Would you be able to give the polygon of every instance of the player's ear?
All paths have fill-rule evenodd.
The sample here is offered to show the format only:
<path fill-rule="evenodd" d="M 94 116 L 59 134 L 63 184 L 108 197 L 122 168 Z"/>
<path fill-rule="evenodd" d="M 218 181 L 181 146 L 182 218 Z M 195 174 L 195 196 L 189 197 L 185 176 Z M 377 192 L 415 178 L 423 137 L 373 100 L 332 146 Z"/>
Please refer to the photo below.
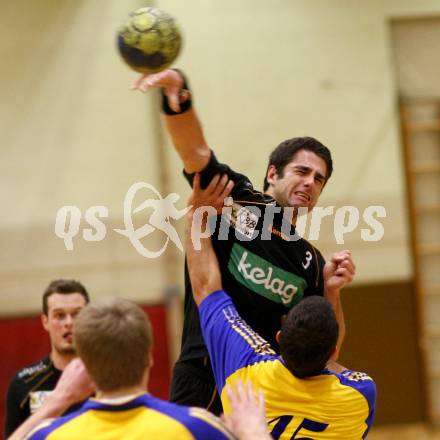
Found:
<path fill-rule="evenodd" d="M 280 343 L 281 335 L 281 330 L 279 330 L 276 335 L 276 340 L 278 344 Z"/>
<path fill-rule="evenodd" d="M 43 328 L 47 331 L 49 331 L 48 326 L 48 318 L 46 314 L 42 314 L 41 316 L 41 320 Z"/>
<path fill-rule="evenodd" d="M 278 177 L 278 174 L 275 165 L 269 165 L 266 176 L 267 180 L 267 182 L 270 184 L 268 185 L 274 184 Z"/>

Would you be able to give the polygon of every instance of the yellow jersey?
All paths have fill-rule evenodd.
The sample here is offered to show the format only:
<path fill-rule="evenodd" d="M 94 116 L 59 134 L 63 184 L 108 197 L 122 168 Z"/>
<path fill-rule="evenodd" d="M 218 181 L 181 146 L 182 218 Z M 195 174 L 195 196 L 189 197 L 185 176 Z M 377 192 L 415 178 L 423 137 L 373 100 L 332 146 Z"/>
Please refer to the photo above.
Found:
<path fill-rule="evenodd" d="M 105 440 L 143 440 L 147 439 L 174 440 L 203 440 L 207 439 L 220 440 L 234 439 L 232 435 L 224 426 L 220 420 L 203 409 L 185 407 L 164 401 L 145 393 L 127 402 L 120 404 L 103 403 L 97 400 L 89 399 L 76 411 L 52 421 L 41 424 L 27 438 L 31 440 L 75 440 L 82 439 Z"/>
<path fill-rule="evenodd" d="M 229 296 L 222 290 L 209 295 L 201 304 L 199 309 L 202 330 L 209 353 L 213 370 L 225 413 L 230 413 L 230 404 L 224 391 L 225 384 L 233 384 L 238 378 L 244 382 L 250 381 L 256 389 L 264 391 L 267 419 L 270 433 L 274 439 L 287 440 L 294 439 L 301 440 L 358 440 L 366 437 L 373 421 L 375 408 L 376 390 L 373 380 L 364 373 L 346 370 L 340 374 L 324 370 L 318 375 L 303 379 L 296 378 L 286 367 L 281 357 L 275 353 L 268 343 L 250 328 L 238 314 Z"/>

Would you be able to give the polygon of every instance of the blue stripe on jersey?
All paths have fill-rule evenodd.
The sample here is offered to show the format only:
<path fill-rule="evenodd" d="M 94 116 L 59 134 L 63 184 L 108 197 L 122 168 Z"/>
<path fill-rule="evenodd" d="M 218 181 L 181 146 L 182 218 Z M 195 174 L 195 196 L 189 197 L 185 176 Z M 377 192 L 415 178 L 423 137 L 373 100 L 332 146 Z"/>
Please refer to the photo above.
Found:
<path fill-rule="evenodd" d="M 210 357 L 218 389 L 220 394 L 224 386 L 227 378 L 237 370 L 248 365 L 267 360 L 281 359 L 273 350 L 268 342 L 250 328 L 238 314 L 230 298 L 222 289 L 211 294 L 203 300 L 199 307 L 201 328 Z"/>
<path fill-rule="evenodd" d="M 32 435 L 28 440 L 43 440 L 50 434 L 57 429 L 88 411 L 118 412 L 125 411 L 141 407 L 154 410 L 171 418 L 181 423 L 193 436 L 197 440 L 207 439 L 220 440 L 227 440 L 231 438 L 225 433 L 215 426 L 219 421 L 208 420 L 211 416 L 208 414 L 198 416 L 197 411 L 191 414 L 192 409 L 187 407 L 164 401 L 147 394 L 144 394 L 126 403 L 118 405 L 111 405 L 92 400 L 87 400 L 80 409 L 68 415 L 59 418 L 53 421 L 50 425 L 39 430 Z"/>
<path fill-rule="evenodd" d="M 43 440 L 56 429 L 67 423 L 73 419 L 88 411 L 88 408 L 85 408 L 89 401 L 86 401 L 79 409 L 69 414 L 56 419 L 47 426 L 37 431 L 30 436 L 27 440 Z"/>

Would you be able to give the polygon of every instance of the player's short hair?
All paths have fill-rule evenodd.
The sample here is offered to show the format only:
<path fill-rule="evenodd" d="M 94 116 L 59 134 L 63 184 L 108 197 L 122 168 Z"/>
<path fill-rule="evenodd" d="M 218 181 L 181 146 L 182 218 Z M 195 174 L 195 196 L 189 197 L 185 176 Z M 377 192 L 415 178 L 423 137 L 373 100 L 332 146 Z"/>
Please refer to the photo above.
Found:
<path fill-rule="evenodd" d="M 104 298 L 92 302 L 83 309 L 76 318 L 74 326 L 74 338 L 77 351 L 98 388 L 103 391 L 110 391 L 125 387 L 135 386 L 141 383 L 146 369 L 149 365 L 150 355 L 152 344 L 152 331 L 149 319 L 141 308 L 135 304 L 127 300 L 119 298 Z"/>
<path fill-rule="evenodd" d="M 320 296 L 312 296 L 304 299 L 289 312 L 282 326 L 280 340 L 279 342 L 281 355 L 287 367 L 296 377 L 303 378 L 319 374 L 325 367 L 336 346 L 338 337 L 339 329 L 335 314 L 329 302 L 324 298 Z"/>
<path fill-rule="evenodd" d="M 87 291 L 83 285 L 79 282 L 75 280 L 71 279 L 58 279 L 52 281 L 46 289 L 43 295 L 42 300 L 42 306 L 43 314 L 46 315 L 48 314 L 48 298 L 53 294 L 69 294 L 78 293 L 84 297 L 86 303 L 89 303 L 89 295 Z"/>
<path fill-rule="evenodd" d="M 293 159 L 297 152 L 302 150 L 311 151 L 326 162 L 326 183 L 333 171 L 333 166 L 331 154 L 329 149 L 315 138 L 309 137 L 297 137 L 286 140 L 281 143 L 274 149 L 270 155 L 265 177 L 264 180 L 263 190 L 266 191 L 269 187 L 269 183 L 267 179 L 267 174 L 270 166 L 273 165 L 276 169 L 278 176 L 283 178 L 284 169 Z"/>

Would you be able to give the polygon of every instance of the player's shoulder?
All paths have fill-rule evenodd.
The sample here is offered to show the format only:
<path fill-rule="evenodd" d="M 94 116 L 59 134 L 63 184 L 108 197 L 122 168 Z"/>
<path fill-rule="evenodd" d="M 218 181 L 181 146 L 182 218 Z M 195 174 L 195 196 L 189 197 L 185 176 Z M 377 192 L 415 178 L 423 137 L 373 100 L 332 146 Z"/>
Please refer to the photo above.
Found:
<path fill-rule="evenodd" d="M 365 397 L 370 404 L 374 404 L 376 397 L 376 385 L 374 381 L 367 373 L 348 369 L 344 369 L 341 373 L 333 373 L 338 377 L 341 384 L 349 387 L 361 394 Z"/>
<path fill-rule="evenodd" d="M 375 387 L 375 383 L 373 379 L 366 373 L 347 369 L 338 374 L 340 376 L 340 380 L 342 384 L 350 386 L 354 388 L 367 387 Z"/>
<path fill-rule="evenodd" d="M 210 161 L 204 171 L 211 170 L 211 175 L 215 172 L 225 173 L 234 181 L 235 185 L 232 193 L 236 206 L 253 206 L 263 208 L 268 205 L 275 207 L 276 203 L 272 196 L 270 196 L 254 188 L 253 184 L 247 175 L 235 171 L 228 165 L 218 161 L 213 151 L 211 153 Z"/>
<path fill-rule="evenodd" d="M 280 208 L 272 197 L 254 188 L 252 184 L 246 176 L 243 176 L 240 186 L 235 188 L 233 192 L 234 197 L 233 197 L 235 205 L 241 209 L 252 206 L 254 210 L 258 208 L 261 211 L 257 211 L 260 217 L 264 219 L 264 215 L 268 216 L 267 212 L 273 211 L 275 215 Z"/>
<path fill-rule="evenodd" d="M 365 381 L 369 381 L 374 382 L 374 380 L 367 373 L 348 369 L 344 369 L 340 374 L 344 380 L 348 382 L 349 383 L 356 383 Z"/>
<path fill-rule="evenodd" d="M 142 404 L 149 408 L 162 413 L 166 415 L 170 415 L 176 418 L 179 418 L 183 416 L 187 417 L 189 414 L 190 407 L 185 406 L 172 402 L 167 401 L 151 395 L 152 394 L 145 394 L 141 396 Z"/>
<path fill-rule="evenodd" d="M 48 427 L 49 429 L 53 423 L 56 419 L 46 419 L 42 421 L 35 427 L 29 432 L 25 438 L 27 440 L 44 440 L 51 431 L 46 432 Z"/>
<path fill-rule="evenodd" d="M 311 252 L 311 253 L 318 262 L 325 262 L 324 258 L 318 248 L 315 246 L 309 241 L 303 237 L 300 237 L 296 243 L 303 247 L 306 250 Z"/>
<path fill-rule="evenodd" d="M 52 367 L 52 363 L 49 357 L 45 357 L 38 361 L 27 365 L 19 369 L 14 376 L 13 381 L 23 382 L 27 382 L 35 377 L 39 376 L 48 372 Z"/>
<path fill-rule="evenodd" d="M 219 418 L 202 408 L 194 407 L 188 408 L 188 412 L 193 421 L 194 426 L 193 433 L 196 439 L 202 439 L 207 437 L 208 431 L 210 431 L 209 438 L 223 440 L 232 440 L 236 438 L 233 434 Z"/>
<path fill-rule="evenodd" d="M 144 398 L 147 406 L 153 409 L 171 417 L 183 425 L 188 429 L 196 440 L 200 439 L 209 438 L 215 440 L 235 439 L 234 437 L 221 420 L 203 408 L 189 407 L 166 401 L 147 394 Z"/>

